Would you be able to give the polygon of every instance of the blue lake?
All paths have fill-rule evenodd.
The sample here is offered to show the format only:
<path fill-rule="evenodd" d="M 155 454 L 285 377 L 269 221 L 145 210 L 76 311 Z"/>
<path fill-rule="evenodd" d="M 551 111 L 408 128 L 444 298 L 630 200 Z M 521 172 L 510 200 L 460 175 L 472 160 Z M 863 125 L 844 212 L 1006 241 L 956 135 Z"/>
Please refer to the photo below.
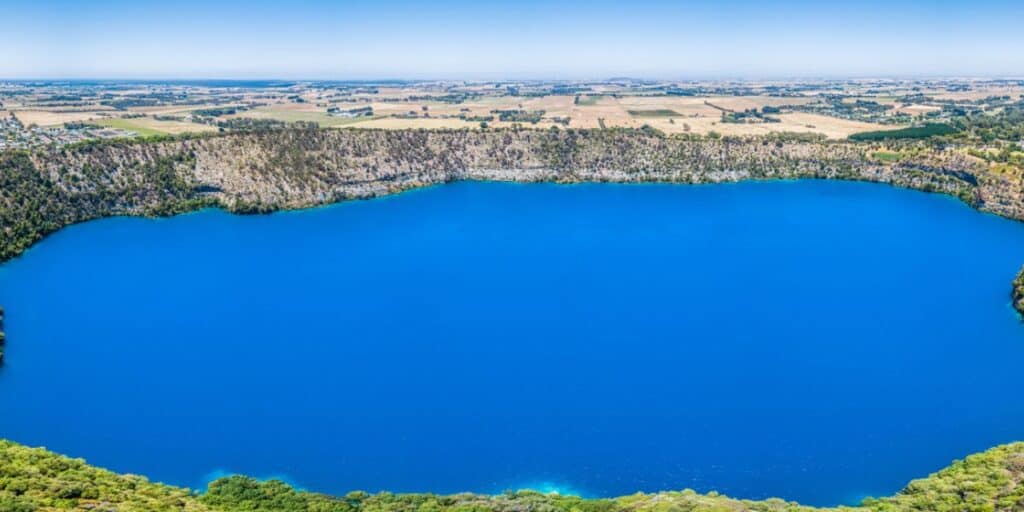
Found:
<path fill-rule="evenodd" d="M 224 471 L 279 477 L 314 491 L 480 491 L 530 487 L 602 496 L 687 488 L 753 498 L 776 496 L 821 505 L 858 502 L 865 495 L 886 495 L 966 454 L 1024 437 L 1024 328 L 1009 304 L 1009 284 L 1024 259 L 1024 225 L 974 211 L 950 198 L 864 183 L 805 181 L 704 186 L 458 183 L 381 199 L 257 217 L 206 211 L 168 219 L 114 218 L 67 227 L 0 269 L 0 303 L 7 309 L 7 361 L 0 371 L 0 437 L 81 457 L 103 467 L 197 488 Z"/>

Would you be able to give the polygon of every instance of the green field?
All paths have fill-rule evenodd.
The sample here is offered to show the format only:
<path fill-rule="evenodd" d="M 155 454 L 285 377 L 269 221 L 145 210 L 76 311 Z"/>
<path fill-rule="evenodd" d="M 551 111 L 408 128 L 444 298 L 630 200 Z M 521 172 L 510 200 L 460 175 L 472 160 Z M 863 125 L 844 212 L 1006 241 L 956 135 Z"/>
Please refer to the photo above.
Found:
<path fill-rule="evenodd" d="M 667 117 L 681 117 L 683 116 L 674 110 L 666 109 L 655 109 L 653 110 L 628 110 L 629 114 L 634 117 L 646 117 L 650 118 Z"/>
<path fill-rule="evenodd" d="M 872 131 L 866 132 L 856 133 L 849 136 L 849 140 L 860 141 L 878 141 L 890 139 L 917 139 L 940 135 L 948 135 L 958 132 L 955 128 L 947 124 L 939 123 L 930 123 L 922 126 L 891 130 Z"/>
<path fill-rule="evenodd" d="M 587 96 L 577 96 L 575 102 L 576 105 L 581 106 L 592 106 L 597 105 L 600 100 L 603 96 L 599 95 L 591 95 Z"/>
<path fill-rule="evenodd" d="M 112 128 L 116 128 L 134 132 L 139 136 L 147 137 L 152 136 L 165 135 L 169 133 L 146 127 L 133 123 L 131 119 L 113 118 L 92 121 L 93 124 Z"/>
<path fill-rule="evenodd" d="M 880 161 L 889 163 L 894 162 L 901 160 L 902 156 L 899 152 L 883 151 L 877 151 L 870 154 L 872 158 Z"/>

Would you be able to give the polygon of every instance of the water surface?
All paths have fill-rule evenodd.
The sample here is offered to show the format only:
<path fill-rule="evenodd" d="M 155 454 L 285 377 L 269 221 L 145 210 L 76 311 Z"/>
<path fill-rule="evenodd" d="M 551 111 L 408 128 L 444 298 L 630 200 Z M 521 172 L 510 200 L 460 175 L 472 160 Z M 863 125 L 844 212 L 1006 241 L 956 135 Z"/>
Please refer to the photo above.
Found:
<path fill-rule="evenodd" d="M 0 269 L 0 302 L 7 310 L 7 362 L 0 371 L 0 436 L 84 458 L 98 465 L 195 488 L 220 471 L 282 477 L 314 491 L 493 491 L 530 486 L 567 489 L 595 497 L 687 487 L 751 498 L 779 496 L 813 504 L 852 503 L 866 495 L 888 494 L 960 456 L 1024 437 L 1020 371 L 1024 358 L 1024 329 L 1008 304 L 1009 283 L 1024 260 L 1024 225 L 976 212 L 949 198 L 871 184 L 805 181 L 708 186 L 454 184 L 377 200 L 262 216 L 235 216 L 214 210 L 162 220 L 117 217 L 64 229 Z"/>

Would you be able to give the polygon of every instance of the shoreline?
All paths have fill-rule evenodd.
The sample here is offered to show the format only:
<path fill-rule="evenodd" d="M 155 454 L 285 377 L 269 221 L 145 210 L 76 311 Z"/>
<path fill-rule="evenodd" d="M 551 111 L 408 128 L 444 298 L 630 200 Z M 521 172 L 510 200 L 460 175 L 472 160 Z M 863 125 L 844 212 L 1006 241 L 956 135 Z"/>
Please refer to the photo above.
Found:
<path fill-rule="evenodd" d="M 192 215 L 208 211 L 213 211 L 240 216 L 252 216 L 296 213 L 340 206 L 355 202 L 385 200 L 407 194 L 455 184 L 470 183 L 489 183 L 519 185 L 589 186 L 612 185 L 634 186 L 659 185 L 697 187 L 725 186 L 758 183 L 798 183 L 808 181 L 843 182 L 885 186 L 895 189 L 940 196 L 967 207 L 977 213 L 1017 222 L 1024 223 L 1024 218 L 1003 215 L 977 206 L 957 196 L 943 191 L 931 190 L 888 182 L 864 179 L 830 178 L 809 176 L 803 177 L 769 178 L 753 178 L 728 181 L 684 182 L 664 180 L 626 181 L 607 181 L 587 180 L 569 181 L 480 178 L 463 178 L 396 189 L 392 191 L 342 199 L 334 201 L 292 206 L 281 206 L 259 211 L 240 211 L 233 207 L 216 201 L 199 204 L 195 208 L 162 215 L 124 212 L 84 219 L 66 224 L 42 236 L 21 252 L 0 261 L 0 268 L 23 257 L 39 243 L 65 229 L 90 222 L 117 218 L 162 220 Z M 1024 266 L 1020 273 L 1024 280 Z M 1022 281 L 1022 293 L 1024 293 L 1024 281 Z"/>

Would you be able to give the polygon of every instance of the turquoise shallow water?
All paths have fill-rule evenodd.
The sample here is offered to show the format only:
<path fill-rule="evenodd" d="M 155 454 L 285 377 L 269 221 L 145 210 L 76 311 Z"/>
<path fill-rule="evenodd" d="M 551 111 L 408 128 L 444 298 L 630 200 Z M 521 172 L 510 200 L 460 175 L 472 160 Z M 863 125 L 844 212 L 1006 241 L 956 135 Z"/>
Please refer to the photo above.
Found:
<path fill-rule="evenodd" d="M 1024 327 L 1009 306 L 1009 284 L 1024 259 L 1024 225 L 976 212 L 949 198 L 871 184 L 803 181 L 709 186 L 452 184 L 383 199 L 263 216 L 236 216 L 210 210 L 168 219 L 113 218 L 69 227 L 0 268 L 0 302 L 7 310 L 7 362 L 0 370 L 0 436 L 82 457 L 102 466 L 196 488 L 223 471 L 281 477 L 312 490 L 481 491 L 526 487 L 568 490 L 593 496 L 688 488 L 754 498 L 774 495 L 814 504 L 852 503 L 865 495 L 888 494 L 960 456 L 1024 437 L 1024 410 L 1019 373 L 1024 357 Z"/>

